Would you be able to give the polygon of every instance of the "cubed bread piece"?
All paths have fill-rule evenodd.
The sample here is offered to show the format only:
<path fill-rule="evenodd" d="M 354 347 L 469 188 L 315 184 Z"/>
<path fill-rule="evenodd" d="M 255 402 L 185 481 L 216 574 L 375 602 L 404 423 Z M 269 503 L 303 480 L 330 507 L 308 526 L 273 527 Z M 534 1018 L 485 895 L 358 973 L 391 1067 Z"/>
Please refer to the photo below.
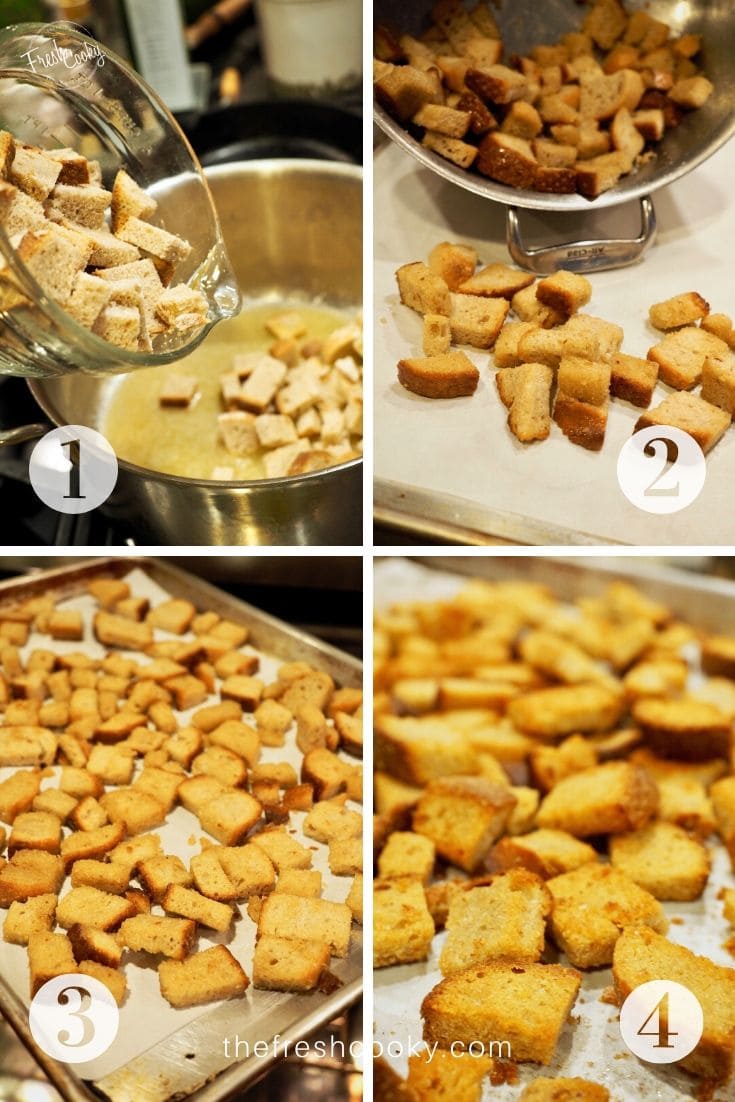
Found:
<path fill-rule="evenodd" d="M 622 833 L 643 827 L 655 813 L 658 806 L 658 792 L 655 783 L 644 768 L 623 761 L 606 763 L 562 779 L 542 801 L 537 818 L 539 827 L 565 830 L 579 838 L 604 833 Z"/>
<path fill-rule="evenodd" d="M 161 962 L 158 969 L 161 995 L 174 1007 L 183 1008 L 243 995 L 249 984 L 249 980 L 243 969 L 227 947 L 223 945 L 217 945 L 209 949 L 196 953 L 184 960 L 169 960 Z"/>
<path fill-rule="evenodd" d="M 612 865 L 622 871 L 633 881 L 660 900 L 690 901 L 699 898 L 709 877 L 710 861 L 706 848 L 680 827 L 672 823 L 656 821 L 633 833 L 618 835 L 610 840 L 610 857 Z"/>
<path fill-rule="evenodd" d="M 470 124 L 470 118 L 468 113 L 451 107 L 435 104 L 423 104 L 411 120 L 414 125 L 424 127 L 429 131 L 455 139 L 462 139 L 465 135 Z"/>
<path fill-rule="evenodd" d="M 61 823 L 57 816 L 49 812 L 37 811 L 22 812 L 15 817 L 8 844 L 8 853 L 11 857 L 17 850 L 24 849 L 42 850 L 54 854 L 59 853 L 61 837 Z"/>
<path fill-rule="evenodd" d="M 560 1077 L 551 1078 L 541 1077 L 536 1079 L 525 1088 L 519 1098 L 519 1102 L 609 1102 L 610 1096 L 608 1088 L 585 1079 Z"/>
<path fill-rule="evenodd" d="M 539 829 L 520 836 L 502 838 L 492 850 L 492 859 L 494 864 L 505 870 L 518 868 L 525 869 L 545 879 L 565 873 L 597 860 L 597 854 L 593 847 L 566 832 L 552 829 Z"/>
<path fill-rule="evenodd" d="M 230 881 L 237 891 L 237 898 L 242 899 L 254 895 L 264 895 L 273 890 L 276 880 L 276 875 L 274 865 L 265 849 L 261 846 L 249 844 L 236 847 L 215 847 L 213 851 Z"/>
<path fill-rule="evenodd" d="M 524 98 L 528 87 L 528 80 L 522 73 L 501 64 L 495 64 L 479 68 L 471 68 L 466 72 L 465 80 L 468 87 L 474 91 L 484 100 L 488 100 L 495 104 L 507 105 L 516 100 Z"/>
<path fill-rule="evenodd" d="M 143 650 L 153 642 L 153 634 L 149 625 L 137 623 L 124 617 L 103 611 L 95 614 L 93 622 L 94 633 L 97 640 L 107 646 L 115 646 L 130 650 Z"/>
<path fill-rule="evenodd" d="M 539 327 L 547 329 L 560 325 L 566 321 L 566 316 L 542 304 L 536 297 L 535 284 L 531 285 L 514 295 L 511 304 L 513 311 L 521 321 L 531 323 L 532 327 Z M 519 340 L 524 334 L 519 334 Z"/>
<path fill-rule="evenodd" d="M 349 766 L 330 750 L 322 747 L 315 747 L 304 755 L 301 772 L 301 780 L 313 786 L 315 800 L 329 799 L 346 790 L 349 778 L 352 774 L 353 767 Z"/>
<path fill-rule="evenodd" d="M 116 235 L 122 240 L 134 245 L 146 254 L 171 264 L 176 264 L 186 259 L 191 251 L 191 245 L 182 239 L 160 227 L 148 223 L 134 216 L 127 219 L 116 231 Z"/>
<path fill-rule="evenodd" d="M 446 925 L 448 935 L 441 953 L 440 966 L 443 976 L 498 960 L 525 962 L 539 961 L 544 948 L 545 921 L 551 909 L 551 897 L 540 878 L 523 869 L 515 869 L 492 879 L 490 886 L 473 888 L 459 893 L 451 900 Z"/>
<path fill-rule="evenodd" d="M 455 774 L 472 773 L 477 770 L 476 754 L 462 732 L 452 730 L 434 717 L 421 718 L 378 715 L 375 722 L 375 764 L 377 768 L 408 784 L 423 786 L 432 780 Z"/>
<path fill-rule="evenodd" d="M 447 242 L 442 242 L 433 247 L 428 258 L 428 266 L 431 272 L 440 278 L 451 291 L 456 291 L 462 283 L 473 275 L 477 264 L 477 252 L 472 246 Z M 446 311 L 439 311 L 441 315 Z"/>
<path fill-rule="evenodd" d="M 373 886 L 373 966 L 377 968 L 423 960 L 427 958 L 435 930 L 434 922 L 429 912 L 421 882 L 413 877 L 406 877 L 386 880 L 377 879 Z"/>
<path fill-rule="evenodd" d="M 39 932 L 49 932 L 54 928 L 57 899 L 56 894 L 47 893 L 31 897 L 26 902 L 16 901 L 11 903 L 3 925 L 3 938 L 6 942 L 19 945 L 27 945 L 32 934 Z"/>
<path fill-rule="evenodd" d="M 119 843 L 115 848 L 109 851 L 109 860 L 121 862 L 132 871 L 137 869 L 142 861 L 161 854 L 161 838 L 156 834 L 145 834 L 136 836 Z"/>
<path fill-rule="evenodd" d="M 135 951 L 164 956 L 177 960 L 183 960 L 189 955 L 196 936 L 196 923 L 190 920 L 147 914 L 136 914 L 124 921 L 120 927 L 117 937 L 120 944 Z"/>
<path fill-rule="evenodd" d="M 543 129 L 543 121 L 536 107 L 525 100 L 515 100 L 510 106 L 503 119 L 501 126 L 502 132 L 526 140 L 534 139 Z"/>
<path fill-rule="evenodd" d="M 649 349 L 648 358 L 659 364 L 659 375 L 662 381 L 678 390 L 688 390 L 700 382 L 704 363 L 708 357 L 727 360 L 729 356 L 729 346 L 711 333 L 696 326 L 686 326 L 673 332 L 668 333 L 660 342 Z"/>
<path fill-rule="evenodd" d="M 104 965 L 92 960 L 84 960 L 79 964 L 78 972 L 93 978 L 108 988 L 118 1006 L 122 1006 L 127 994 L 127 982 L 124 973 L 115 968 Z"/>
<path fill-rule="evenodd" d="M 255 834 L 251 840 L 252 844 L 265 853 L 279 874 L 286 869 L 309 869 L 312 864 L 312 856 L 311 851 L 288 834 L 282 829 L 268 829 Z"/>
<path fill-rule="evenodd" d="M 234 913 L 231 906 L 208 898 L 198 892 L 178 884 L 172 884 L 167 889 L 160 903 L 166 911 L 189 919 L 220 932 L 228 930 L 232 924 Z"/>
<path fill-rule="evenodd" d="M 602 967 L 611 963 L 616 941 L 625 927 L 646 925 L 662 933 L 666 931 L 668 922 L 659 902 L 648 892 L 641 888 L 621 871 L 611 866 L 590 863 L 546 882 L 553 898 L 550 926 L 554 941 L 576 967 L 587 968 Z"/>
<path fill-rule="evenodd" d="M 30 994 L 33 998 L 44 984 L 57 976 L 76 973 L 78 969 L 68 937 L 64 934 L 41 930 L 31 933 L 28 943 L 28 951 L 30 978 Z"/>
<path fill-rule="evenodd" d="M 701 658 L 703 671 L 712 677 L 721 676 L 735 680 L 735 638 L 724 635 L 708 635 L 701 643 Z"/>
<path fill-rule="evenodd" d="M 633 716 L 653 752 L 664 757 L 675 757 L 686 760 L 697 760 L 729 756 L 732 740 L 731 723 L 715 705 L 685 697 L 677 700 L 649 699 L 637 701 L 633 707 Z"/>
<path fill-rule="evenodd" d="M 305 869 L 286 869 L 279 876 L 274 891 L 309 898 L 320 898 L 322 893 L 322 874 L 317 870 Z"/>
<path fill-rule="evenodd" d="M 122 842 L 126 832 L 124 824 L 118 821 L 96 829 L 76 832 L 69 835 L 62 839 L 60 848 L 61 856 L 67 869 L 78 859 L 87 858 L 91 859 L 100 858 Z"/>
<path fill-rule="evenodd" d="M 735 849 L 731 845 L 735 839 L 735 777 L 729 776 L 717 781 L 710 789 L 710 794 L 717 823 L 717 829 L 724 842 L 734 849 L 731 858 L 735 867 Z"/>
<path fill-rule="evenodd" d="M 361 836 L 351 838 L 336 838 L 331 840 L 329 844 L 329 868 L 333 875 L 340 876 L 353 876 L 362 872 L 363 864 L 362 841 Z"/>
<path fill-rule="evenodd" d="M 409 65 L 391 66 L 381 72 L 374 84 L 375 97 L 382 107 L 400 121 L 405 122 L 414 116 L 423 104 L 437 101 L 440 95 L 438 81 L 431 74 Z"/>
<path fill-rule="evenodd" d="M 622 175 L 630 171 L 631 165 L 627 154 L 621 151 L 617 151 L 609 153 L 604 153 L 586 160 L 578 161 L 576 172 L 577 189 L 586 197 L 592 199 L 615 186 Z"/>
<path fill-rule="evenodd" d="M 92 961 L 107 967 L 115 969 L 119 967 L 122 958 L 123 950 L 115 935 L 87 924 L 75 924 L 69 928 L 67 935 L 72 946 L 77 962 Z"/>
<path fill-rule="evenodd" d="M 732 417 L 735 412 L 735 354 L 731 353 L 726 357 L 707 357 L 702 368 L 702 380 L 701 397 L 706 401 L 723 410 Z"/>
<path fill-rule="evenodd" d="M 224 845 L 229 846 L 239 844 L 261 817 L 262 809 L 260 803 L 247 793 L 237 790 L 224 792 L 215 799 L 198 808 L 197 814 L 203 828 Z"/>
<path fill-rule="evenodd" d="M 569 316 L 588 303 L 592 294 L 592 286 L 586 278 L 576 273 L 561 269 L 551 275 L 540 280 L 536 285 L 536 296 L 543 304 Z"/>
<path fill-rule="evenodd" d="M 418 358 L 403 359 L 398 362 L 398 379 L 402 386 L 415 393 L 427 398 L 451 398 L 470 395 L 475 392 L 479 379 L 479 371 L 465 353 L 456 351 L 438 355 L 432 355 L 422 359 Z"/>
<path fill-rule="evenodd" d="M 106 793 L 100 798 L 100 802 L 112 824 L 124 827 L 125 833 L 130 835 L 143 832 L 163 823 L 166 817 L 166 808 L 155 798 L 139 788 L 122 787 Z M 62 842 L 62 855 L 64 850 Z"/>
<path fill-rule="evenodd" d="M 445 978 L 424 997 L 421 1008 L 424 1041 L 449 1049 L 455 1041 L 467 1046 L 474 1041 L 488 1046 L 491 1039 L 501 1037 L 510 1043 L 515 1061 L 549 1064 L 553 1058 L 559 1038 L 576 999 L 581 980 L 577 971 L 557 965 L 494 963 L 470 969 Z"/>
<path fill-rule="evenodd" d="M 602 362 L 596 362 L 577 355 L 562 355 L 557 375 L 558 389 L 567 396 L 582 403 L 588 403 L 594 406 L 605 406 L 609 395 L 611 380 L 611 364 Z"/>
<path fill-rule="evenodd" d="M 270 935 L 291 940 L 296 939 L 326 942 L 333 956 L 346 957 L 349 948 L 352 914 L 346 904 L 319 899 L 288 895 L 284 893 L 271 893 L 265 900 L 262 906 L 258 923 L 259 936 Z"/>
<path fill-rule="evenodd" d="M 634 988 L 653 980 L 667 980 L 682 984 L 697 998 L 703 1010 L 704 1026 L 702 1036 L 694 1050 L 679 1062 L 679 1066 L 693 1074 L 712 1081 L 724 1081 L 730 1078 L 735 1070 L 735 970 L 717 965 L 705 957 L 697 956 L 684 946 L 676 944 L 645 926 L 628 928 L 618 940 L 613 957 L 613 978 L 617 999 L 621 1004 Z"/>
<path fill-rule="evenodd" d="M 8 823 L 12 823 L 16 816 L 30 808 L 40 789 L 41 775 L 39 770 L 19 770 L 0 783 L 0 819 Z"/>
<path fill-rule="evenodd" d="M 599 405 L 577 400 L 559 388 L 554 405 L 553 418 L 571 442 L 587 449 L 597 451 L 603 446 L 607 424 L 608 404 L 607 400 Z"/>
<path fill-rule="evenodd" d="M 112 930 L 135 912 L 133 905 L 125 898 L 87 885 L 73 888 L 58 901 L 56 916 L 57 924 L 67 929 L 76 924 L 86 924 L 102 930 Z"/>
<path fill-rule="evenodd" d="M 426 314 L 424 318 L 422 348 L 425 356 L 430 357 L 447 354 L 450 350 L 451 342 L 451 331 L 448 317 L 437 314 Z"/>
<path fill-rule="evenodd" d="M 111 201 L 111 223 L 113 232 L 117 232 L 129 218 L 149 219 L 155 214 L 157 207 L 157 202 L 141 188 L 124 169 L 119 169 L 113 185 Z"/>
<path fill-rule="evenodd" d="M 422 314 L 437 314 L 448 316 L 450 312 L 450 291 L 443 278 L 422 262 L 414 262 L 403 266 L 397 270 L 396 275 L 401 303 Z"/>
<path fill-rule="evenodd" d="M 699 293 L 693 291 L 674 296 L 664 301 L 652 305 L 649 309 L 649 319 L 654 328 L 665 331 L 691 325 L 703 318 L 709 313 L 710 308 L 708 304 Z"/>
<path fill-rule="evenodd" d="M 676 81 L 668 93 L 669 99 L 678 105 L 687 109 L 701 108 L 707 101 L 714 90 L 714 86 L 702 73 Z"/>
<path fill-rule="evenodd" d="M 484 298 L 480 296 L 450 292 L 450 307 L 449 314 L 450 328 L 453 341 L 466 344 L 483 349 L 491 348 L 501 330 L 509 309 L 508 302 L 502 298 Z"/>
<path fill-rule="evenodd" d="M 438 854 L 468 872 L 472 872 L 484 859 L 493 843 L 503 831 L 516 804 L 516 799 L 508 789 L 478 777 L 454 776 L 430 782 L 419 800 L 413 815 L 413 830 L 433 840 Z"/>
<path fill-rule="evenodd" d="M 731 422 L 730 414 L 696 395 L 684 392 L 669 395 L 659 406 L 644 413 L 637 421 L 634 431 L 653 426 L 670 426 L 678 428 L 687 433 L 699 444 L 705 454 L 713 447 L 724 434 Z"/>
<path fill-rule="evenodd" d="M 598 762 L 598 755 L 593 745 L 584 736 L 572 735 L 557 745 L 538 745 L 532 749 L 529 763 L 534 781 L 543 792 L 549 791 L 564 778 L 571 775 L 596 766 Z"/>
<path fill-rule="evenodd" d="M 493 348 L 493 354 L 496 367 L 500 369 L 516 367 L 522 363 L 519 351 L 519 342 L 524 335 L 535 327 L 535 323 L 527 321 L 505 322 Z"/>
<path fill-rule="evenodd" d="M 415 877 L 425 883 L 429 883 L 434 869 L 436 850 L 434 843 L 430 838 L 411 832 L 397 832 L 392 833 L 378 858 L 378 872 L 380 877 L 384 879 L 407 876 Z"/>
<path fill-rule="evenodd" d="M 528 273 L 501 263 L 495 263 L 485 267 L 464 281 L 456 288 L 460 293 L 484 297 L 499 297 L 510 299 L 518 292 L 534 282 L 534 276 Z"/>
<path fill-rule="evenodd" d="M 551 391 L 553 383 L 553 370 L 543 363 L 525 362 L 516 367 L 496 372 L 496 382 L 501 399 L 508 408 L 508 425 L 518 440 L 524 443 L 546 439 L 550 433 L 551 415 Z"/>
<path fill-rule="evenodd" d="M 8 907 L 14 901 L 23 902 L 33 897 L 46 894 L 57 894 L 64 880 L 64 868 L 61 858 L 41 850 L 19 850 L 0 870 L 0 907 Z"/>
<path fill-rule="evenodd" d="M 650 404 L 658 377 L 659 368 L 657 363 L 622 353 L 616 353 L 611 360 L 611 372 L 610 393 L 615 397 L 621 398 L 643 408 L 647 408 Z"/>
<path fill-rule="evenodd" d="M 482 138 L 478 148 L 477 169 L 483 174 L 510 186 L 526 189 L 534 189 L 539 166 L 530 144 L 526 139 L 507 133 L 493 131 Z"/>
<path fill-rule="evenodd" d="M 450 1102 L 455 1099 L 464 1102 L 480 1102 L 483 1081 L 495 1068 L 495 1061 L 489 1056 L 475 1055 L 465 1052 L 437 1049 L 431 1052 L 427 1049 L 408 1058 L 408 1078 L 404 1085 L 402 1080 L 392 1095 L 387 1089 L 379 1094 L 378 1087 L 380 1072 L 376 1072 L 376 1098 L 394 1099 L 398 1102 L 411 1099 L 431 1099 L 435 1102 Z"/>
<path fill-rule="evenodd" d="M 198 890 L 208 898 L 222 902 L 229 902 L 238 898 L 238 890 L 226 874 L 219 859 L 218 847 L 208 847 L 199 854 L 193 856 L 190 862 L 191 872 Z"/>
<path fill-rule="evenodd" d="M 123 894 L 129 886 L 129 873 L 125 866 L 118 862 L 106 862 L 90 859 L 81 859 L 74 862 L 71 871 L 71 882 L 73 887 L 91 886 L 103 891 L 115 894 Z"/>
<path fill-rule="evenodd" d="M 617 723 L 623 713 L 624 701 L 622 694 L 606 686 L 585 684 L 574 686 L 564 686 L 538 690 L 511 701 L 508 706 L 508 716 L 516 728 L 538 738 L 553 738 L 577 732 L 595 732 L 609 730 Z"/>
<path fill-rule="evenodd" d="M 138 876 L 147 893 L 156 902 L 160 902 L 170 885 L 190 886 L 193 882 L 193 876 L 178 856 L 158 854 L 143 858 L 138 865 Z"/>
<path fill-rule="evenodd" d="M 318 984 L 320 977 L 330 960 L 330 950 L 328 945 L 317 941 L 293 940 L 263 934 L 257 941 L 253 961 L 253 985 L 257 988 L 293 992 L 304 992 L 313 990 Z"/>

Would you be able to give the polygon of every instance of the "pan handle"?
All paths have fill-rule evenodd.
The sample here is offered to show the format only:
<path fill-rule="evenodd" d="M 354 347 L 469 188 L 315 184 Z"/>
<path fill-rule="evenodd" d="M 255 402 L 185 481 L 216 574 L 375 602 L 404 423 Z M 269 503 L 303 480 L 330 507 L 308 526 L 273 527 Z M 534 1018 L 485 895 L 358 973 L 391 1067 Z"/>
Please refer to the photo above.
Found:
<path fill-rule="evenodd" d="M 518 207 L 507 207 L 506 224 L 506 234 L 508 249 L 513 259 L 520 267 L 538 274 L 548 274 L 560 268 L 577 272 L 590 272 L 627 266 L 639 260 L 653 243 L 657 229 L 654 205 L 650 195 L 640 199 L 641 215 L 641 232 L 638 237 L 629 239 L 589 240 L 568 242 L 563 244 L 529 249 L 524 245 L 521 233 Z"/>
<path fill-rule="evenodd" d="M 0 429 L 0 447 L 15 445 L 34 439 L 39 438 L 52 429 L 52 426 L 47 423 L 35 423 L 9 429 Z"/>

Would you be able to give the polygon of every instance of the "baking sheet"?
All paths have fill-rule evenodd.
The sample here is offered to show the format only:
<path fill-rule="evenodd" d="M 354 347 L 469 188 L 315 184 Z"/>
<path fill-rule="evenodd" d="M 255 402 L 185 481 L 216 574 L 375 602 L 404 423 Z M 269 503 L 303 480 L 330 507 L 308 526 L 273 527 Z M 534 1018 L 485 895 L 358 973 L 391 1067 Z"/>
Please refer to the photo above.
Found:
<path fill-rule="evenodd" d="M 707 457 L 707 478 L 699 499 L 677 514 L 662 516 L 642 512 L 625 499 L 616 477 L 617 458 L 641 411 L 623 400 L 612 399 L 604 448 L 597 454 L 571 444 L 553 422 L 548 440 L 524 446 L 510 433 L 494 380 L 495 370 L 490 353 L 463 348 L 480 369 L 480 383 L 473 397 L 448 400 L 426 400 L 407 391 L 397 382 L 397 361 L 421 353 L 422 317 L 399 302 L 394 271 L 404 263 L 425 259 L 434 244 L 444 240 L 474 243 L 483 264 L 509 261 L 505 240 L 505 208 L 450 184 L 421 165 L 389 141 L 377 150 L 374 161 L 375 424 L 374 461 L 376 511 L 394 510 L 522 543 L 555 545 L 605 542 L 651 545 L 729 544 L 735 539 L 735 521 L 729 507 L 731 474 L 735 466 L 735 430 L 730 430 Z M 642 262 L 630 268 L 592 274 L 593 298 L 583 311 L 624 326 L 624 352 L 644 357 L 660 337 L 646 324 L 649 305 L 677 293 L 696 289 L 709 301 L 713 312 L 732 312 L 731 257 L 735 251 L 735 230 L 729 186 L 735 172 L 735 142 L 730 142 L 698 169 L 653 196 L 659 227 L 658 240 Z M 639 205 L 635 203 L 585 216 L 519 212 L 528 246 L 581 237 L 637 235 L 640 228 Z M 659 382 L 651 405 L 656 407 L 671 390 Z"/>
<path fill-rule="evenodd" d="M 599 1000 L 604 990 L 613 984 L 611 969 L 583 972 L 583 981 L 570 1023 L 564 1026 L 552 1064 L 544 1069 L 520 1063 L 518 1084 L 484 1087 L 483 1102 L 510 1102 L 517 1099 L 523 1087 L 539 1076 L 577 1076 L 607 1085 L 613 1102 L 688 1102 L 699 1097 L 699 1081 L 672 1067 L 659 1068 L 641 1063 L 625 1046 L 619 1034 L 617 1008 Z M 646 585 L 646 570 L 613 563 L 603 564 L 602 572 L 577 562 L 517 558 L 512 560 L 490 558 L 461 561 L 464 577 L 405 559 L 376 560 L 374 576 L 375 608 L 384 609 L 396 601 L 452 598 L 466 583 L 468 576 L 525 578 L 529 574 L 555 588 L 557 576 L 563 581 L 561 597 L 570 598 L 577 578 L 586 593 L 602 589 L 615 576 L 632 575 L 630 580 Z M 375 1039 L 383 1044 L 417 1042 L 422 1038 L 420 1007 L 423 997 L 443 978 L 437 965 L 446 934 L 442 932 L 434 937 L 429 960 L 418 964 L 379 969 L 374 972 L 374 1005 Z M 723 845 L 711 845 L 712 869 L 703 897 L 692 903 L 663 903 L 663 907 L 670 920 L 669 939 L 730 968 L 734 959 L 722 945 L 732 932 L 722 916 L 722 904 L 715 898 L 721 887 L 735 887 L 735 879 Z M 681 616 L 689 604 L 696 603 L 699 581 L 674 571 L 658 570 L 659 592 L 655 599 L 664 599 L 661 590 L 669 586 L 668 598 Z M 729 603 L 731 616 L 735 611 L 735 586 L 705 582 L 704 590 L 717 590 L 720 604 Z M 707 1096 L 710 1102 L 723 1102 L 732 1096 L 732 1084 Z M 407 1071 L 407 1056 L 387 1059 L 403 1077 Z"/>
<path fill-rule="evenodd" d="M 129 992 L 120 1012 L 119 1032 L 113 1046 L 99 1059 L 74 1066 L 74 1073 L 84 1080 L 93 1080 L 110 1098 L 136 1102 L 167 1098 L 172 1092 L 201 1085 L 204 1068 L 210 1075 L 237 1061 L 225 1058 L 222 1041 L 233 1036 L 271 1041 L 266 1022 L 281 1017 L 284 1027 L 308 1016 L 328 1001 L 321 993 L 301 997 L 249 988 L 242 999 L 176 1010 L 161 997 L 155 964 L 144 954 L 127 954 L 124 960 Z M 160 834 L 163 852 L 178 855 L 186 863 L 201 850 L 200 839 L 207 836 L 195 815 L 178 806 L 154 832 Z M 84 612 L 86 628 L 84 642 L 50 641 L 49 637 L 34 633 L 20 651 L 23 659 L 35 648 L 50 647 L 60 653 L 79 651 L 101 658 L 108 651 L 92 636 L 90 616 L 98 606 L 86 593 L 61 601 L 59 607 Z M 256 927 L 241 904 L 237 905 L 241 914 L 230 931 L 220 934 L 199 928 L 198 949 L 225 942 L 251 978 Z M 288 831 L 313 852 L 313 867 L 323 873 L 323 898 L 343 903 L 352 879 L 332 876 L 328 866 L 328 847 L 304 836 L 301 827 L 306 813 L 292 812 Z M 300 659 L 305 643 L 320 650 L 320 645 L 295 633 L 293 641 L 287 637 L 287 625 L 280 625 L 279 657 L 248 642 L 242 650 L 260 655 L 259 675 L 267 682 L 273 680 L 286 653 Z M 0 977 L 28 1005 L 28 970 L 26 949 L 0 941 Z M 119 573 L 129 584 L 133 595 L 149 597 L 152 604 L 181 593 L 160 585 L 143 567 Z M 354 926 L 350 954 L 344 959 L 333 958 L 329 969 L 347 986 L 362 974 L 361 930 Z M 260 762 L 288 761 L 299 773 L 302 757 L 290 731 L 283 747 L 262 747 Z M 176 1081 L 162 1057 L 161 1043 L 181 1033 L 187 1038 L 180 1054 L 174 1061 Z M 214 1019 L 214 1027 L 205 1032 L 209 1051 L 197 1051 L 197 1029 L 186 1030 L 187 1025 Z M 237 602 L 221 594 L 219 612 L 237 617 Z M 193 638 L 191 634 L 176 637 L 155 628 L 154 639 Z M 264 634 L 269 637 L 277 623 L 264 615 Z M 194 709 L 176 714 L 184 727 Z M 0 781 L 16 772 L 15 768 L 0 769 Z M 55 787 L 54 776 L 43 780 L 42 788 Z M 182 1057 L 193 1051 L 197 1059 L 188 1064 Z M 259 636 L 257 622 L 251 625 L 251 639 Z M 193 591 L 191 597 L 201 611 L 205 607 Z M 39 593 L 39 579 L 36 575 L 31 584 Z M 68 879 L 60 894 L 65 895 L 71 886 Z M 30 595 L 16 589 L 17 599 Z M 360 806 L 349 801 L 347 805 L 361 811 Z M 212 695 L 201 707 L 218 699 Z M 359 683 L 353 672 L 348 682 Z M 319 662 L 312 653 L 307 659 Z M 345 761 L 357 760 L 343 755 Z"/>

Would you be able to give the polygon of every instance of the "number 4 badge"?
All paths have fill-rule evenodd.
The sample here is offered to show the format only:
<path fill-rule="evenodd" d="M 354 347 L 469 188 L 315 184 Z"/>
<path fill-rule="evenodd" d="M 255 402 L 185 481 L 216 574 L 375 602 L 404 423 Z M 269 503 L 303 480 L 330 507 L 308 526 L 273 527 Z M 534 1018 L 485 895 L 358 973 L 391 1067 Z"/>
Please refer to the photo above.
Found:
<path fill-rule="evenodd" d="M 627 997 L 620 1011 L 620 1031 L 625 1044 L 639 1058 L 647 1062 L 661 1064 L 673 1063 L 686 1057 L 697 1046 L 703 1031 L 703 1012 L 698 999 L 688 988 L 674 981 L 656 980 L 639 985 Z"/>

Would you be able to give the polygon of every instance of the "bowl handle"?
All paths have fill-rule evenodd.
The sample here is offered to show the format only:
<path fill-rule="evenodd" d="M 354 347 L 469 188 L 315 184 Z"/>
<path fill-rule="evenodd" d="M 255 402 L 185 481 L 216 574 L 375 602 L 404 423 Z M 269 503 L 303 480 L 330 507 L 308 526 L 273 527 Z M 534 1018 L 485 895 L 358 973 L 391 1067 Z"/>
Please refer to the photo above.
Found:
<path fill-rule="evenodd" d="M 0 429 L 0 447 L 15 445 L 41 437 L 53 427 L 48 423 L 34 423 L 15 428 L 7 429 Z"/>
<path fill-rule="evenodd" d="M 639 260 L 653 243 L 657 229 L 654 205 L 650 196 L 645 196 L 640 200 L 641 214 L 641 232 L 638 237 L 629 239 L 589 240 L 568 242 L 563 244 L 536 248 L 526 248 L 521 235 L 518 207 L 508 206 L 506 213 L 506 238 L 509 251 L 513 259 L 520 267 L 538 274 L 548 274 L 560 268 L 577 272 L 590 272 L 627 266 Z"/>

